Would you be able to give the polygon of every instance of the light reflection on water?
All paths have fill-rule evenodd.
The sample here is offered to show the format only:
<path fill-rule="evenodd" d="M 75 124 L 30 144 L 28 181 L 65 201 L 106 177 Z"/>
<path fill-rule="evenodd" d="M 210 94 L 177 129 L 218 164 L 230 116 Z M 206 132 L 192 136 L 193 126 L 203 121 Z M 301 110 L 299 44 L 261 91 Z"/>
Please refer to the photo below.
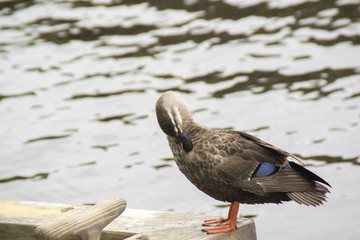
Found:
<path fill-rule="evenodd" d="M 164 135 L 156 123 L 154 105 L 161 92 L 175 89 L 183 94 L 198 121 L 211 127 L 237 129 L 246 131 L 302 157 L 306 163 L 334 186 L 328 204 L 320 208 L 308 208 L 289 203 L 283 206 L 241 206 L 242 215 L 258 215 L 256 221 L 259 238 L 279 238 L 279 230 L 285 239 L 301 239 L 292 230 L 296 224 L 302 230 L 301 238 L 351 239 L 359 235 L 359 212 L 355 211 L 360 195 L 353 186 L 358 180 L 359 151 L 360 41 L 360 1 L 131 1 L 12 1 L 0 3 L 0 109 L 1 121 L 0 198 L 77 203 L 93 203 L 114 195 L 124 196 L 131 208 L 200 212 L 225 216 L 226 209 L 215 207 L 220 204 L 195 189 L 179 172 L 174 163 Z"/>

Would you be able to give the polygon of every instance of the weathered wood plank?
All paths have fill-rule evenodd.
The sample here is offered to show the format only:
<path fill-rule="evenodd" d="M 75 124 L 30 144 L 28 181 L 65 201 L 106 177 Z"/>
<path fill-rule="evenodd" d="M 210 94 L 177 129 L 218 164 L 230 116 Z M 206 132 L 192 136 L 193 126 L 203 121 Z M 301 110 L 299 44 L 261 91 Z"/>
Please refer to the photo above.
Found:
<path fill-rule="evenodd" d="M 56 220 L 40 226 L 35 229 L 35 235 L 38 240 L 59 240 L 76 239 L 80 238 L 82 240 L 100 240 L 100 236 L 103 229 L 106 226 L 121 214 L 126 209 L 126 201 L 123 199 L 118 197 L 114 197 L 103 201 L 88 209 L 82 212 L 60 220 Z"/>
<path fill-rule="evenodd" d="M 101 237 L 102 240 L 128 239 L 133 240 L 137 239 L 158 240 L 170 239 L 175 240 L 193 239 L 200 240 L 240 239 L 245 240 L 256 240 L 255 224 L 252 219 L 243 218 L 238 221 L 238 229 L 229 233 L 209 235 L 201 231 L 204 220 L 217 217 L 199 214 L 181 213 L 174 213 L 132 209 L 126 209 L 122 215 L 105 227 Z M 9 239 L 16 240 L 35 240 L 34 235 L 35 228 L 51 221 L 63 219 L 91 208 L 91 206 L 39 202 L 19 201 L 0 200 L 0 239 L 5 240 Z"/>

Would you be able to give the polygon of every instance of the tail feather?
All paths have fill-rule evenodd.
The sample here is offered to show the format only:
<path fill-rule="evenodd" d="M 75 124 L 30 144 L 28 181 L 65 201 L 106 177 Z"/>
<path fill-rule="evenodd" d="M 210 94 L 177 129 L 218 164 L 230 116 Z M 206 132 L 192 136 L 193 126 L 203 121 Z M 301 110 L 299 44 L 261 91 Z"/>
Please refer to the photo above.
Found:
<path fill-rule="evenodd" d="M 294 162 L 289 162 L 289 163 L 291 167 L 292 168 L 298 171 L 309 178 L 315 181 L 320 182 L 330 187 L 331 187 L 331 185 L 323 179 L 317 175 L 305 168 L 300 165 L 299 165 Z"/>
<path fill-rule="evenodd" d="M 325 194 L 330 192 L 327 187 L 323 186 L 326 185 L 330 187 L 331 187 L 330 184 L 320 177 L 312 172 L 301 166 L 293 162 L 290 162 L 290 166 L 294 169 L 301 173 L 309 179 L 314 181 L 314 188 L 312 191 L 298 192 L 290 192 L 286 194 L 291 198 L 291 199 L 300 204 L 303 204 L 309 206 L 315 206 L 322 205 L 326 200 L 327 198 Z"/>
<path fill-rule="evenodd" d="M 317 182 L 315 184 L 315 188 L 313 191 L 299 192 L 292 192 L 286 193 L 289 198 L 300 204 L 303 204 L 309 206 L 317 206 L 321 205 L 325 202 L 327 201 L 326 193 L 330 192 L 329 191 L 326 187 L 321 184 Z"/>

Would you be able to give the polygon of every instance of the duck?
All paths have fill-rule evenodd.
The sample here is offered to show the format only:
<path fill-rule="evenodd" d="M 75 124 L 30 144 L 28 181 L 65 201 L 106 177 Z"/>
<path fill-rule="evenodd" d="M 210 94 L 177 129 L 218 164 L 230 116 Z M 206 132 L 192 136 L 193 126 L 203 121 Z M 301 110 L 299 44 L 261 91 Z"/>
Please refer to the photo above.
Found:
<path fill-rule="evenodd" d="M 304 167 L 300 159 L 292 154 L 245 132 L 226 129 L 213 129 L 197 123 L 190 112 L 183 97 L 174 91 L 167 91 L 157 100 L 155 109 L 158 122 L 161 129 L 167 136 L 169 146 L 179 169 L 191 183 L 204 193 L 217 200 L 230 203 L 230 207 L 227 218 L 206 220 L 203 225 L 209 228 L 202 229 L 209 234 L 228 232 L 236 229 L 239 204 L 258 204 L 273 203 L 278 204 L 291 201 L 308 206 L 318 206 L 324 204 L 327 200 L 327 195 L 330 191 L 331 185 L 322 178 Z"/>

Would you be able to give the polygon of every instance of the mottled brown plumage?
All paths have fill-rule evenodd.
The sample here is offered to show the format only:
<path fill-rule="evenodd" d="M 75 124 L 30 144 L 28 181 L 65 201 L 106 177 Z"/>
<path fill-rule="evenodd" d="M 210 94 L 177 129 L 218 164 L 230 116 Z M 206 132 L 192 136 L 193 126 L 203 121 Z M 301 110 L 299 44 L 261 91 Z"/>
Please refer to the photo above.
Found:
<path fill-rule="evenodd" d="M 160 127 L 167 135 L 170 148 L 174 156 L 177 165 L 182 173 L 199 189 L 210 196 L 221 201 L 253 204 L 262 203 L 279 203 L 292 200 L 300 204 L 315 206 L 322 204 L 326 199 L 326 195 L 329 191 L 325 185 L 330 186 L 326 181 L 296 163 L 298 159 L 293 155 L 285 151 L 244 132 L 229 130 L 222 130 L 210 129 L 195 122 L 188 109 L 183 98 L 179 94 L 170 91 L 163 94 L 156 103 L 156 113 Z"/>

